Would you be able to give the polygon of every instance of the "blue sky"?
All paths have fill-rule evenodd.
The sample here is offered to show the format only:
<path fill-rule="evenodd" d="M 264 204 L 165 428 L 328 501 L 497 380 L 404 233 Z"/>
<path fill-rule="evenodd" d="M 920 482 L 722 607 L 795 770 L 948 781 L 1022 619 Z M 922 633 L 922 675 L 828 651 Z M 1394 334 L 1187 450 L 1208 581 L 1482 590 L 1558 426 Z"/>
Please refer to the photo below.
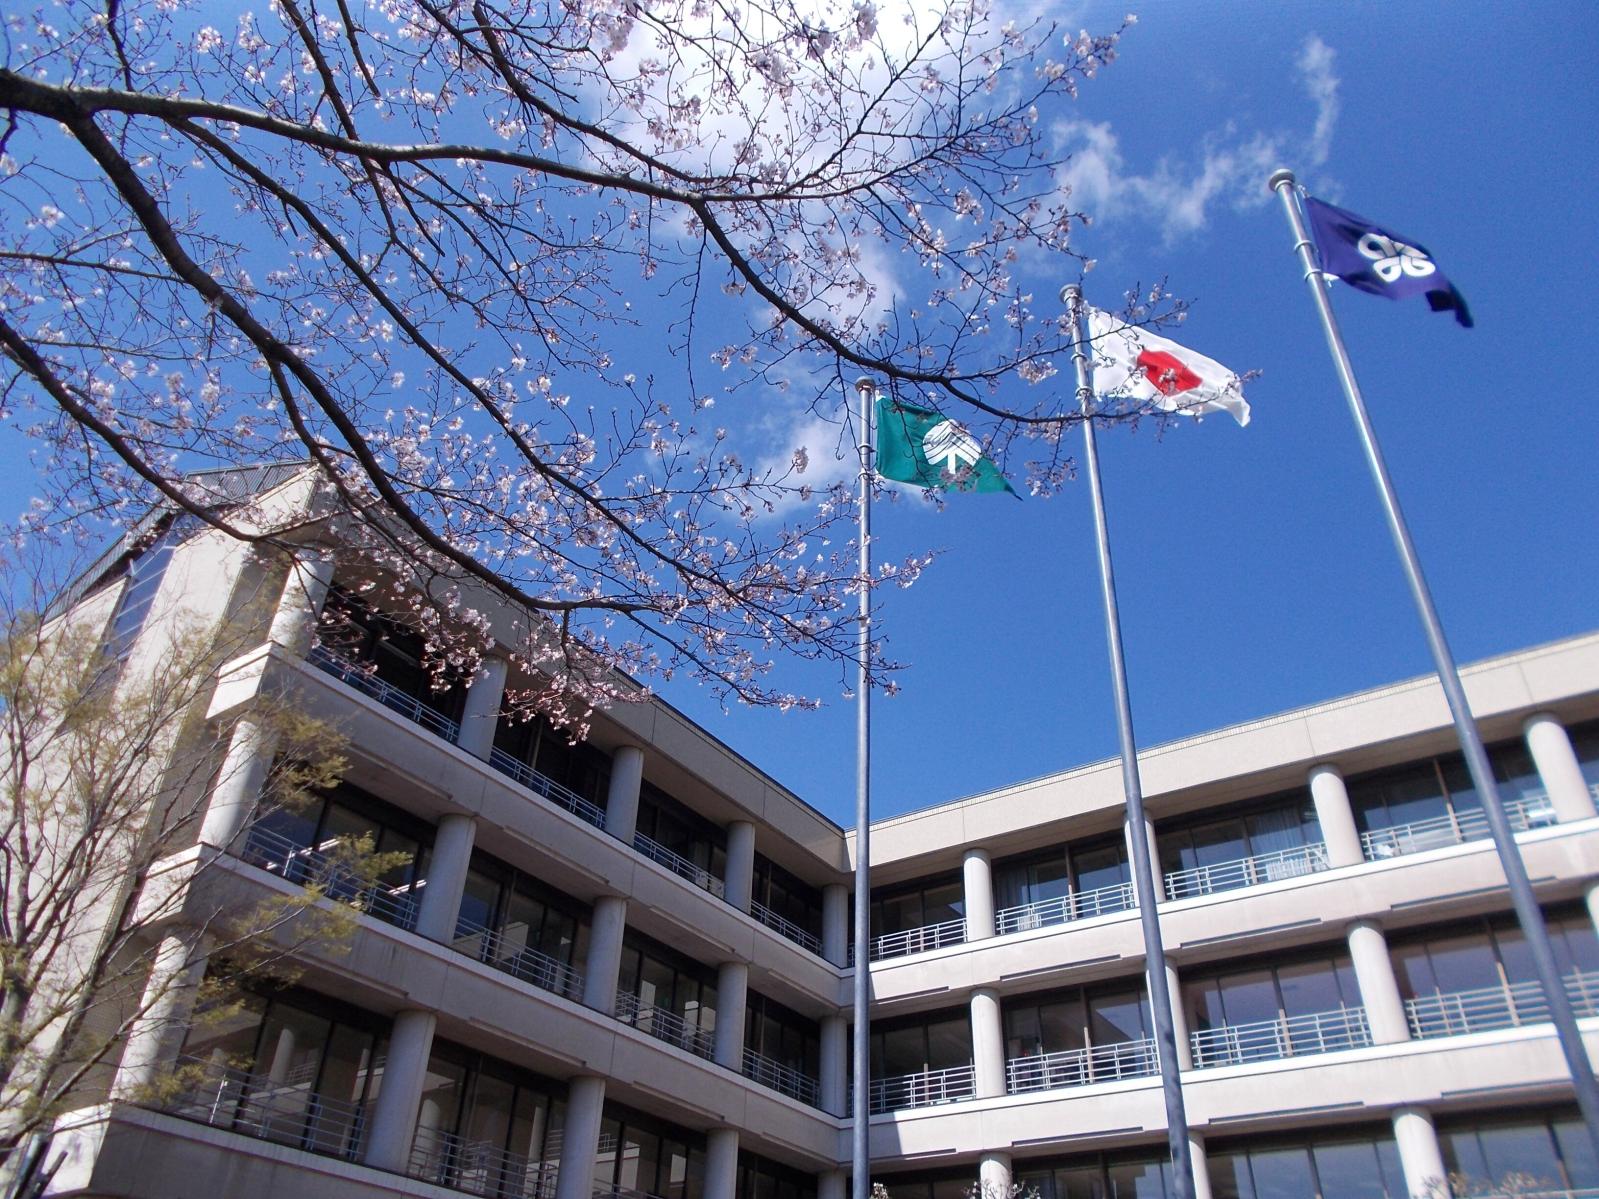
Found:
<path fill-rule="evenodd" d="M 1142 5 L 1115 66 L 1082 90 L 1075 125 L 1077 195 L 1097 219 L 1077 245 L 1098 260 L 1086 283 L 1089 299 L 1112 304 L 1127 287 L 1161 278 L 1197 304 L 1179 339 L 1237 369 L 1263 372 L 1248 388 L 1255 419 L 1245 430 L 1220 417 L 1166 432 L 1114 430 L 1100 438 L 1137 733 L 1145 746 L 1429 671 L 1431 663 L 1279 209 L 1263 187 L 1274 161 L 1294 167 L 1313 191 L 1423 241 L 1471 302 L 1478 328 L 1465 331 L 1416 300 L 1402 305 L 1336 288 L 1333 299 L 1453 649 L 1463 662 L 1599 627 L 1599 409 L 1589 387 L 1590 277 L 1599 249 L 1590 203 L 1598 184 L 1599 83 L 1585 49 L 1599 43 L 1599 11 L 1589 4 L 1161 2 Z M 937 514 L 914 502 L 878 506 L 874 523 L 884 555 L 935 545 L 946 553 L 914 588 L 885 594 L 879 617 L 894 656 L 909 663 L 899 696 L 875 701 L 873 815 L 880 818 L 1114 755 L 1117 748 L 1086 485 L 1049 501 L 956 496 Z M 707 693 L 670 685 L 663 695 L 841 824 L 854 823 L 854 711 L 831 680 L 822 713 L 722 710 Z M 1124 10 L 1095 4 L 1057 14 L 1066 26 L 1113 26 Z"/>
<path fill-rule="evenodd" d="M 1145 746 L 1428 671 L 1430 661 L 1277 204 L 1263 186 L 1273 165 L 1291 165 L 1314 192 L 1423 241 L 1471 302 L 1478 328 L 1467 332 L 1417 301 L 1401 305 L 1337 289 L 1333 297 L 1457 657 L 1466 661 L 1599 627 L 1599 537 L 1594 466 L 1599 415 L 1589 384 L 1589 276 L 1599 251 L 1590 199 L 1599 189 L 1599 82 L 1587 53 L 1599 40 L 1599 11 L 1590 3 L 1266 3 L 1261 0 L 1154 0 L 1121 42 L 1119 61 L 1089 84 L 1051 131 L 1073 155 L 1066 175 L 1095 223 L 1076 242 L 1098 265 L 1085 281 L 1089 301 L 1115 307 L 1128 287 L 1162 280 L 1196 306 L 1177 338 L 1236 369 L 1262 372 L 1248 390 L 1255 418 L 1246 430 L 1221 417 L 1169 429 L 1108 430 L 1101 440 L 1137 731 Z M 890 815 L 1115 755 L 1116 737 L 1086 488 L 1080 481 L 1052 501 L 956 496 L 939 512 L 910 495 L 876 510 L 876 533 L 882 559 L 939 547 L 943 555 L 913 588 L 884 592 L 878 618 L 893 657 L 907 663 L 899 696 L 877 700 L 873 815 Z M 668 683 L 662 695 L 838 822 L 854 823 L 855 715 L 837 668 L 791 672 L 794 683 L 825 698 L 820 713 L 723 708 L 691 683 Z M 717 414 L 792 449 L 782 407 L 749 393 Z M 1125 9 L 1095 3 L 1049 11 L 1066 31 L 1114 29 Z M 812 463 L 834 451 L 838 431 L 810 421 Z M 8 471 L 4 494 L 14 511 L 27 473 Z M 20 459 L 9 431 L 0 452 Z"/>

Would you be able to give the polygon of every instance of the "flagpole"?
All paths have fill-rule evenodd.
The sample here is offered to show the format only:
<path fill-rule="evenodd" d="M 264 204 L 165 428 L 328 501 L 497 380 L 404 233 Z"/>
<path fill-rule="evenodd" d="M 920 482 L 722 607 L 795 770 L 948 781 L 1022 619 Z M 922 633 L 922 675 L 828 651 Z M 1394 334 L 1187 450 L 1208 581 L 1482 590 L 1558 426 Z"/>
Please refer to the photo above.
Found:
<path fill-rule="evenodd" d="M 1196 1193 L 1178 1056 L 1171 996 L 1157 908 L 1158 895 L 1142 795 L 1107 524 L 1101 484 L 1093 418 L 1091 368 L 1081 329 L 1082 289 L 1073 283 L 1062 289 L 1061 298 L 1068 305 L 1079 406 L 1084 434 L 1084 452 L 1093 506 L 1109 655 L 1111 659 L 1126 806 L 1127 837 L 1132 858 L 1132 873 L 1145 946 L 1146 969 L 1167 1121 L 1168 1142 L 1174 1169 L 1177 1199 L 1193 1199 Z"/>
<path fill-rule="evenodd" d="M 1291 170 L 1279 169 L 1270 176 L 1267 186 L 1281 197 L 1310 290 L 1397 549 L 1434 658 L 1435 666 L 1509 889 L 1511 900 L 1535 967 L 1575 1089 L 1577 1101 L 1597 1153 L 1599 1150 L 1599 1089 L 1547 933 L 1544 921 L 1500 800 L 1490 764 L 1465 694 L 1352 368 L 1301 213 L 1294 197 L 1295 176 Z"/>
<path fill-rule="evenodd" d="M 862 375 L 854 384 L 861 403 L 857 426 L 859 433 L 859 614 L 858 618 L 856 854 L 854 896 L 853 1052 L 852 1199 L 869 1199 L 870 1186 L 869 1123 L 869 1047 L 870 889 L 869 862 L 870 816 L 870 685 L 871 561 L 870 524 L 872 493 L 872 410 L 876 388 L 872 378 Z"/>

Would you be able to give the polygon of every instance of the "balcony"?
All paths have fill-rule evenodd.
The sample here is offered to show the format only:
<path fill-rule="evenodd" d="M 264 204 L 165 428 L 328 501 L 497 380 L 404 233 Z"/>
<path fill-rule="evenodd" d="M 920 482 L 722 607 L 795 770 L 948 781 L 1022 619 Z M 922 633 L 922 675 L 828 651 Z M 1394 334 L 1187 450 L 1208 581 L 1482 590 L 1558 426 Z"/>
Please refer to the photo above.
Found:
<path fill-rule="evenodd" d="M 371 668 L 346 659 L 324 646 L 318 645 L 312 648 L 308 656 L 311 663 L 348 686 L 376 700 L 385 707 L 452 743 L 457 741 L 460 729 L 457 722 L 410 694 L 377 677 Z"/>
<path fill-rule="evenodd" d="M 1490 835 L 1486 817 L 1480 809 L 1468 810 L 1362 833 L 1361 840 L 1364 855 L 1368 861 L 1381 860 L 1486 838 Z M 1555 811 L 1547 796 L 1541 793 L 1533 793 L 1502 804 L 1513 833 L 1552 826 L 1557 822 Z M 1590 787 L 1590 792 L 1599 801 L 1599 783 Z"/>
<path fill-rule="evenodd" d="M 154 1105 L 170 1114 L 259 1139 L 286 1145 L 322 1155 L 354 1160 L 359 1156 L 366 1118 L 364 1105 L 329 1098 L 311 1091 L 309 1080 L 278 1080 L 198 1058 L 179 1058 L 177 1073 L 183 1088 L 174 1096 Z"/>
<path fill-rule="evenodd" d="M 1301 1056 L 1369 1046 L 1371 1039 L 1365 1013 L 1362 1007 L 1344 1007 L 1328 1011 L 1237 1025 L 1226 1025 L 1193 1032 L 1190 1039 L 1194 1068 L 1203 1068 L 1236 1065 L 1248 1062 Z"/>
<path fill-rule="evenodd" d="M 614 1018 L 649 1035 L 707 1060 L 715 1061 L 715 1033 L 690 1023 L 682 1016 L 669 1010 L 644 1003 L 635 995 L 623 992 L 616 996 Z"/>
<path fill-rule="evenodd" d="M 975 1093 L 975 1070 L 971 1064 L 943 1069 L 871 1080 L 869 1095 L 870 1114 L 880 1114 L 892 1111 L 933 1106 L 972 1098 Z"/>
<path fill-rule="evenodd" d="M 816 1079 L 745 1047 L 742 1063 L 742 1073 L 747 1078 L 813 1107 L 818 1106 L 818 1083 Z"/>
<path fill-rule="evenodd" d="M 587 823 L 602 830 L 605 826 L 606 810 L 574 791 L 550 779 L 497 747 L 491 750 L 490 763 L 495 769 L 516 781 L 524 787 L 568 811 Z"/>
<path fill-rule="evenodd" d="M 634 836 L 634 848 L 647 857 L 719 898 L 725 898 L 725 889 L 723 881 L 707 870 L 660 844 L 641 832 L 636 832 Z"/>
<path fill-rule="evenodd" d="M 1548 1021 L 1550 1017 L 1547 1003 L 1539 983 L 1534 981 L 1456 992 L 1420 996 L 1404 1001 L 1410 1033 L 1414 1038 L 1425 1039 L 1500 1029 Z M 1565 989 L 1576 1015 L 1582 1017 L 1599 1014 L 1599 972 L 1575 972 L 1565 977 Z"/>
<path fill-rule="evenodd" d="M 1001 909 L 996 914 L 996 935 L 1004 935 L 1129 910 L 1137 906 L 1132 885 L 1128 882 Z"/>
<path fill-rule="evenodd" d="M 452 944 L 456 951 L 541 989 L 575 1001 L 581 1000 L 584 980 L 578 971 L 548 954 L 507 940 L 503 931 L 495 931 L 466 919 L 458 919 Z"/>
<path fill-rule="evenodd" d="M 823 952 L 820 938 L 783 917 L 757 901 L 750 901 L 750 915 L 759 922 L 785 938 L 818 956 Z"/>
<path fill-rule="evenodd" d="M 418 1180 L 493 1199 L 554 1199 L 559 1163 L 536 1161 L 487 1141 L 468 1141 L 457 1135 L 434 1129 L 418 1128 L 406 1170 L 409 1176 Z"/>
<path fill-rule="evenodd" d="M 1136 1040 L 1012 1059 L 1007 1062 L 1007 1092 L 1011 1094 L 1052 1090 L 1153 1075 L 1159 1071 L 1157 1050 L 1152 1037 Z"/>
<path fill-rule="evenodd" d="M 1166 898 L 1172 901 L 1302 876 L 1328 869 L 1330 864 L 1324 843 L 1317 842 L 1234 860 L 1168 873 L 1165 877 Z"/>
<path fill-rule="evenodd" d="M 406 930 L 413 930 L 419 904 L 418 891 L 422 883 L 393 887 L 363 880 L 346 861 L 319 849 L 303 846 L 284 836 L 259 825 L 251 826 L 239 855 L 242 860 L 301 886 L 317 887 L 329 898 L 349 905 L 377 919 Z"/>

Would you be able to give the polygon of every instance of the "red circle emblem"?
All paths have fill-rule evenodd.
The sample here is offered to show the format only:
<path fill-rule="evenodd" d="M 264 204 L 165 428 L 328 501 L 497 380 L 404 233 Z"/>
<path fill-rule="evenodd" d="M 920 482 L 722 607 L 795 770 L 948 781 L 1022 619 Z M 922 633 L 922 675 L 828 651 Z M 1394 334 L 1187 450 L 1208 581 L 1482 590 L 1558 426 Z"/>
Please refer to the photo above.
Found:
<path fill-rule="evenodd" d="M 1162 394 L 1169 396 L 1197 388 L 1201 385 L 1202 379 L 1185 365 L 1181 360 L 1164 351 L 1144 349 L 1139 353 L 1137 361 L 1148 379 Z"/>

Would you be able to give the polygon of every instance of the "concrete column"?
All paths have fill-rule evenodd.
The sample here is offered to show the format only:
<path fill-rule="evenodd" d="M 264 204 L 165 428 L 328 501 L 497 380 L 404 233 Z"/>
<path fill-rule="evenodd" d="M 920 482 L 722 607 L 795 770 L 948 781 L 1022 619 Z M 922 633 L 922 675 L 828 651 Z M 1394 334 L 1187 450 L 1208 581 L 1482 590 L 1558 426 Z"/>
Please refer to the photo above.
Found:
<path fill-rule="evenodd" d="M 489 758 L 493 746 L 508 673 L 508 662 L 503 658 L 485 657 L 465 696 L 457 741 L 458 747 L 485 761 Z"/>
<path fill-rule="evenodd" d="M 966 940 L 970 942 L 993 937 L 995 933 L 995 908 L 990 855 L 985 849 L 968 848 L 963 855 L 963 886 L 965 906 Z"/>
<path fill-rule="evenodd" d="M 210 940 L 193 928 L 179 927 L 166 934 L 155 948 L 150 975 L 142 996 L 141 1012 L 130 1028 L 111 1089 L 112 1098 L 136 1102 L 147 1096 L 176 1059 L 188 1026 L 199 984 L 204 976 Z"/>
<path fill-rule="evenodd" d="M 304 547 L 295 551 L 282 594 L 270 626 L 269 639 L 292 656 L 303 657 L 310 648 L 315 630 L 333 575 L 333 562 L 329 551 L 322 547 Z"/>
<path fill-rule="evenodd" d="M 1006 1092 L 1005 1045 L 998 992 L 988 988 L 979 988 L 972 991 L 970 1001 L 971 1036 L 973 1053 L 975 1093 L 978 1098 L 1002 1097 Z"/>
<path fill-rule="evenodd" d="M 439 819 L 415 926 L 417 934 L 444 944 L 452 943 L 475 840 L 475 817 L 464 814 L 447 814 Z"/>
<path fill-rule="evenodd" d="M 849 888 L 843 884 L 827 884 L 822 890 L 823 910 L 823 958 L 841 968 L 848 966 L 848 949 L 850 916 L 849 905 Z"/>
<path fill-rule="evenodd" d="M 842 1014 L 825 1015 L 820 1022 L 819 1053 L 819 1100 L 824 1111 L 835 1116 L 844 1117 L 847 1107 L 847 1090 L 849 1083 L 848 1056 L 848 1019 Z"/>
<path fill-rule="evenodd" d="M 606 832 L 628 845 L 632 844 L 636 828 L 640 793 L 643 775 L 643 752 L 638 746 L 624 745 L 615 750 L 612 759 L 606 810 Z"/>
<path fill-rule="evenodd" d="M 238 718 L 233 727 L 222 766 L 212 790 L 200 831 L 200 842 L 225 851 L 234 848 L 242 841 L 245 831 L 259 809 L 263 789 L 275 754 L 277 737 L 253 716 L 247 714 Z"/>
<path fill-rule="evenodd" d="M 727 826 L 726 877 L 724 881 L 724 899 L 738 911 L 749 912 L 752 895 L 756 830 L 753 822 L 737 821 Z"/>
<path fill-rule="evenodd" d="M 703 1192 L 704 1199 L 737 1199 L 737 1177 L 739 1138 L 737 1129 L 726 1127 L 710 1129 L 707 1133 Z"/>
<path fill-rule="evenodd" d="M 1419 1199 L 1448 1196 L 1447 1175 L 1431 1114 L 1419 1107 L 1402 1107 L 1394 1109 L 1392 1116 L 1394 1132 L 1408 1194 Z"/>
<path fill-rule="evenodd" d="M 1346 934 L 1350 953 L 1373 1041 L 1378 1045 L 1410 1040 L 1408 1023 L 1384 934 L 1376 923 L 1362 920 L 1349 924 Z"/>
<path fill-rule="evenodd" d="M 1172 1005 L 1172 1016 L 1179 1071 L 1193 1070 L 1192 1051 L 1185 1004 L 1177 970 L 1169 960 L 1165 964 L 1166 982 Z"/>
<path fill-rule="evenodd" d="M 1596 808 L 1569 737 L 1564 727 L 1552 714 L 1545 712 L 1528 717 L 1523 726 L 1524 738 L 1559 822 L 1564 822 L 1591 818 L 1596 815 Z"/>
<path fill-rule="evenodd" d="M 1208 1169 L 1208 1161 L 1203 1137 L 1195 1132 L 1189 1131 L 1188 1142 L 1193 1172 L 1194 1190 L 1194 1199 L 1212 1199 L 1212 1191 Z"/>
<path fill-rule="evenodd" d="M 377 1099 L 372 1109 L 363 1158 L 367 1165 L 393 1172 L 402 1172 L 409 1158 L 429 1062 L 437 1017 L 430 1011 L 410 1008 L 397 1014 L 392 1029 Z"/>
<path fill-rule="evenodd" d="M 626 922 L 627 900 L 617 896 L 601 896 L 596 901 L 593 909 L 588 950 L 585 962 L 583 1000 L 585 1005 L 606 1014 L 613 1013 Z"/>
<path fill-rule="evenodd" d="M 1158 844 L 1153 822 L 1146 817 L 1144 831 L 1149 851 L 1158 903 L 1167 901 L 1164 874 L 1162 870 Z M 1133 848 L 1131 824 L 1124 821 L 1123 830 L 1127 846 L 1129 876 L 1133 877 Z M 1134 881 L 1134 894 L 1137 895 L 1137 885 Z"/>
<path fill-rule="evenodd" d="M 1360 864 L 1365 860 L 1358 831 L 1342 773 L 1336 766 L 1324 762 L 1311 768 L 1307 780 L 1331 867 L 1339 867 Z"/>
<path fill-rule="evenodd" d="M 593 1179 L 602 1124 L 605 1093 L 605 1078 L 592 1076 L 579 1076 L 571 1079 L 569 1086 L 559 1171 L 554 1199 L 590 1199 L 593 1189 Z"/>
<path fill-rule="evenodd" d="M 979 1193 L 982 1199 L 1010 1199 L 1012 1180 L 1012 1164 L 1010 1155 L 1002 1152 L 986 1152 L 979 1158 Z"/>
<path fill-rule="evenodd" d="M 718 969 L 716 1017 L 714 1046 L 716 1063 L 738 1074 L 742 1072 L 747 1000 L 748 964 L 738 961 L 722 962 Z"/>
<path fill-rule="evenodd" d="M 846 1199 L 847 1187 L 847 1173 L 843 1170 L 831 1170 L 818 1175 L 817 1180 L 818 1187 L 817 1192 L 818 1199 Z"/>

